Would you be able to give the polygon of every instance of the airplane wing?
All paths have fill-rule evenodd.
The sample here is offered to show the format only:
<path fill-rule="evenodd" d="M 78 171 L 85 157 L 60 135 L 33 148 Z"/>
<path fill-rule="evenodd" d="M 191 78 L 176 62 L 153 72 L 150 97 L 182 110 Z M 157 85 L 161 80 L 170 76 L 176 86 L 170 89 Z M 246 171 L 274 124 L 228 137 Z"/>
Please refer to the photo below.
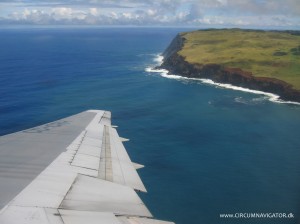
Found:
<path fill-rule="evenodd" d="M 110 111 L 90 110 L 73 116 L 23 131 L 0 137 L 0 209 L 0 224 L 7 224 L 171 224 L 173 223 L 153 219 L 151 214 L 135 191 L 147 192 L 136 170 L 144 166 L 131 161 L 122 143 L 127 140 L 119 136 L 115 128 L 111 124 L 111 115 Z"/>

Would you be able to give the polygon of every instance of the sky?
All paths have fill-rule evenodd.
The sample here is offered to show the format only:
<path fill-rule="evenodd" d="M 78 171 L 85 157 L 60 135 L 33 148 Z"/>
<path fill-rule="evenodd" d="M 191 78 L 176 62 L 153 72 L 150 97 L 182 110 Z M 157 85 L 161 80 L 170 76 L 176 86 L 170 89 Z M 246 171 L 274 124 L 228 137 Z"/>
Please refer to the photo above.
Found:
<path fill-rule="evenodd" d="M 300 0 L 0 0 L 0 25 L 70 25 L 122 26 L 163 26 L 194 27 L 279 27 L 289 29 L 300 29 Z"/>

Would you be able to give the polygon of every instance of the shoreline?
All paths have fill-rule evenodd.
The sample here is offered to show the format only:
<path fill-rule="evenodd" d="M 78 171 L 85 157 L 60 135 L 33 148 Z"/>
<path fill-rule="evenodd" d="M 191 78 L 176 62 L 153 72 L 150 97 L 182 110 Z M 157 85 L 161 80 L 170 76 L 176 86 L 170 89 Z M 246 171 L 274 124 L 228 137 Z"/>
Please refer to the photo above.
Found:
<path fill-rule="evenodd" d="M 187 80 L 198 81 L 205 84 L 211 85 L 217 87 L 239 91 L 250 93 L 258 95 L 263 95 L 269 98 L 268 99 L 268 100 L 275 103 L 286 104 L 300 105 L 300 103 L 298 102 L 281 100 L 279 95 L 278 95 L 271 93 L 258 90 L 255 90 L 247 88 L 232 85 L 232 84 L 214 82 L 214 81 L 210 79 L 198 78 L 191 78 L 178 75 L 169 74 L 170 72 L 169 70 L 165 69 L 157 69 L 163 62 L 164 58 L 161 54 L 157 54 L 158 55 L 152 60 L 158 64 L 154 67 L 149 67 L 145 68 L 145 71 L 151 73 L 159 73 L 162 77 L 171 79 L 180 80 Z"/>

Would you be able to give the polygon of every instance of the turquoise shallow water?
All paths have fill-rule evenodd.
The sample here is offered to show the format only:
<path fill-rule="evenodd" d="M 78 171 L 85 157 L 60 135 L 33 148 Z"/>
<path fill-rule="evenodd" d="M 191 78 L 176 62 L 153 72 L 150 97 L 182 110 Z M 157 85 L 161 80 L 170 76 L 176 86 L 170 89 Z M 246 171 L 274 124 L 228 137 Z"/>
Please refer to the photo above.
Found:
<path fill-rule="evenodd" d="M 113 123 L 119 126 L 118 130 L 121 136 L 132 139 L 125 145 L 133 161 L 146 165 L 140 174 L 148 190 L 148 194 L 140 194 L 145 203 L 157 218 L 170 220 L 181 223 L 299 223 L 300 216 L 300 106 L 272 103 L 259 95 L 219 88 L 194 81 L 180 81 L 164 78 L 157 74 L 145 72 L 145 68 L 155 64 L 153 60 L 158 53 L 162 52 L 180 29 L 104 28 L 102 29 L 8 29 L 0 31 L 0 134 L 2 135 L 34 126 L 77 113 L 87 109 L 103 109 L 112 111 Z M 279 219 L 219 219 L 219 213 L 236 213 L 237 212 L 293 212 L 296 218 L 287 220 Z"/>

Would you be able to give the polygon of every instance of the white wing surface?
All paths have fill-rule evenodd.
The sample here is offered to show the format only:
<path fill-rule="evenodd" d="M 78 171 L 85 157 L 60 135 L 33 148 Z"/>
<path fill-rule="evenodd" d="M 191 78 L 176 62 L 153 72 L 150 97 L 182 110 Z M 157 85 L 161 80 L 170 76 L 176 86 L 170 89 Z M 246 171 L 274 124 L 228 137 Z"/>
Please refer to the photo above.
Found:
<path fill-rule="evenodd" d="M 122 143 L 124 139 L 120 138 L 116 130 L 111 124 L 111 113 L 107 111 L 90 110 L 80 114 L 34 128 L 0 137 L 0 194 L 0 202 L 2 206 L 0 213 L 0 223 L 7 224 L 142 224 L 170 224 L 172 223 L 152 219 L 152 215 L 137 194 L 135 190 L 147 192 L 136 170 L 144 166 L 131 161 Z M 52 159 L 55 160 L 49 165 Z"/>

